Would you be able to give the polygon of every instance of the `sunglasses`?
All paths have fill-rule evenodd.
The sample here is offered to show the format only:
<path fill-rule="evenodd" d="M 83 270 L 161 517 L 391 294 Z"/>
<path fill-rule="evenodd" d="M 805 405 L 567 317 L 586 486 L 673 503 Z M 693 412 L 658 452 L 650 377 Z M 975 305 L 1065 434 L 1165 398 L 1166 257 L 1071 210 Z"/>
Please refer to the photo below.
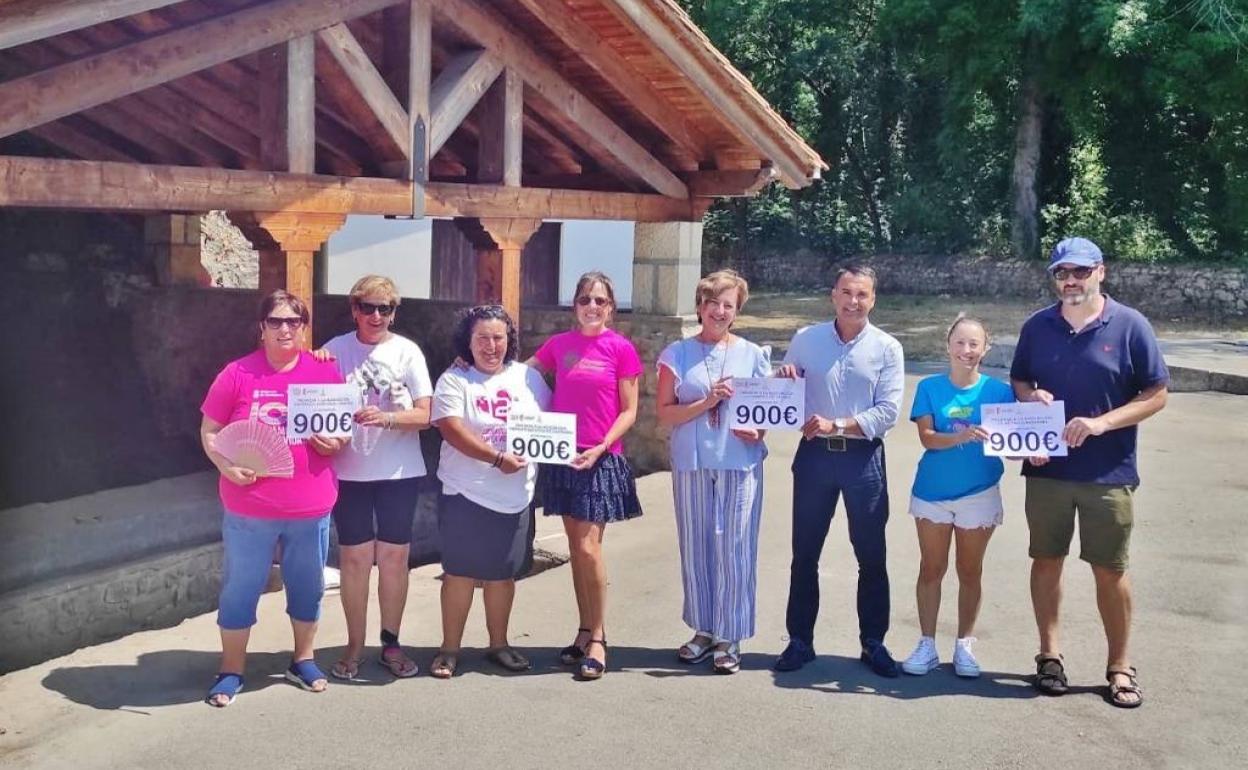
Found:
<path fill-rule="evenodd" d="M 378 313 L 383 317 L 389 317 L 394 311 L 396 307 L 392 304 L 376 304 L 365 302 L 357 302 L 356 306 L 360 313 L 367 316 Z"/>
<path fill-rule="evenodd" d="M 583 307 L 592 304 L 599 307 L 610 305 L 610 300 L 605 297 L 593 297 L 586 295 L 582 295 L 576 299 L 576 304 L 577 304 Z"/>
<path fill-rule="evenodd" d="M 283 326 L 288 326 L 293 330 L 298 330 L 304 325 L 304 320 L 299 317 L 287 317 L 269 316 L 264 319 L 265 326 L 271 330 L 280 330 Z"/>
<path fill-rule="evenodd" d="M 1095 267 L 1082 266 L 1073 268 L 1059 268 L 1051 272 L 1056 281 L 1064 281 L 1071 277 L 1081 280 L 1088 278 L 1095 270 Z"/>

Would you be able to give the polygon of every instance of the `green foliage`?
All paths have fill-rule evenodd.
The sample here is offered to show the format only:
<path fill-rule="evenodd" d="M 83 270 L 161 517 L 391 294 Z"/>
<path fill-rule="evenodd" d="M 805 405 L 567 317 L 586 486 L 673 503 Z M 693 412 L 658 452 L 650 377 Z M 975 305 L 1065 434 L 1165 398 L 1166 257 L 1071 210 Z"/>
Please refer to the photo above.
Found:
<path fill-rule="evenodd" d="M 1008 252 L 1020 82 L 1037 82 L 1044 112 L 1037 190 L 1043 244 L 1077 232 L 1101 241 L 1107 252 L 1126 259 L 1242 259 L 1248 249 L 1248 0 L 685 0 L 693 19 L 831 165 L 822 182 L 797 193 L 773 187 L 755 200 L 718 203 L 708 218 L 708 238 L 745 251 L 801 245 L 840 254 L 872 250 Z"/>

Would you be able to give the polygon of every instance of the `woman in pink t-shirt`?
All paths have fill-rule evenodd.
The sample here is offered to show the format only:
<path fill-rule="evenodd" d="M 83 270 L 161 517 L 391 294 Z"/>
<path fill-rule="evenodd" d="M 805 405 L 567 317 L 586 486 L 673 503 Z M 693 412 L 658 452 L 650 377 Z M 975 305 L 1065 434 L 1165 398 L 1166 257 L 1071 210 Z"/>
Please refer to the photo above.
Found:
<path fill-rule="evenodd" d="M 579 674 L 586 679 L 599 679 L 605 671 L 606 642 L 603 630 L 606 582 L 602 545 L 605 524 L 642 515 L 632 470 L 622 454 L 621 438 L 635 424 L 642 363 L 631 341 L 606 326 L 616 306 L 612 283 L 604 273 L 590 272 L 579 279 L 573 299 L 577 329 L 550 337 L 529 362 L 544 373 L 554 373 L 554 392 L 551 411 L 576 413 L 578 455 L 570 466 L 544 465 L 539 483 L 545 515 L 562 515 L 570 547 L 574 587 L 581 626 L 573 643 L 561 651 L 560 658 L 566 666 L 580 663 Z"/>
<path fill-rule="evenodd" d="M 224 562 L 218 618 L 222 647 L 220 672 L 205 701 L 216 707 L 228 706 L 243 687 L 247 643 L 275 550 L 281 546 L 281 570 L 294 637 L 292 663 L 284 676 L 305 690 L 323 692 L 327 680 L 313 660 L 313 645 L 324 587 L 323 569 L 328 551 L 329 515 L 337 497 L 337 483 L 329 458 L 346 444 L 345 439 L 318 437 L 286 441 L 287 391 L 291 384 L 331 384 L 344 382 L 333 364 L 319 362 L 300 348 L 310 318 L 306 305 L 295 296 L 279 289 L 268 295 L 261 304 L 259 321 L 260 349 L 226 365 L 213 382 L 202 404 L 201 440 L 206 454 L 221 474 L 219 489 L 225 511 L 223 523 Z M 269 434 L 269 441 L 288 442 L 292 467 L 288 475 L 268 475 L 254 459 L 247 459 L 219 433 L 227 425 L 242 421 L 252 423 L 251 435 Z"/>

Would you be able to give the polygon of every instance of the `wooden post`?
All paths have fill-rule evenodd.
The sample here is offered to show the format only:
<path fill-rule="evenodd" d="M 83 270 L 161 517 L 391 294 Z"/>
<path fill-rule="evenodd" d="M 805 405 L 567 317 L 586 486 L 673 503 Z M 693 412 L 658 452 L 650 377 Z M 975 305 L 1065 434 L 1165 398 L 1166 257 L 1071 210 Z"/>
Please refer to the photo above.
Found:
<path fill-rule="evenodd" d="M 475 301 L 479 303 L 497 302 L 501 304 L 518 326 L 520 321 L 521 279 L 521 253 L 525 245 L 541 224 L 541 220 L 506 218 L 455 219 L 457 225 L 473 245 L 477 255 L 477 282 Z"/>
<path fill-rule="evenodd" d="M 320 214 L 287 211 L 283 212 L 228 212 L 229 218 L 251 242 L 260 254 L 259 287 L 262 294 L 281 288 L 297 296 L 307 304 L 311 313 L 313 298 L 315 254 L 334 232 L 346 222 L 344 214 Z M 305 337 L 305 344 L 311 346 L 311 334 Z"/>

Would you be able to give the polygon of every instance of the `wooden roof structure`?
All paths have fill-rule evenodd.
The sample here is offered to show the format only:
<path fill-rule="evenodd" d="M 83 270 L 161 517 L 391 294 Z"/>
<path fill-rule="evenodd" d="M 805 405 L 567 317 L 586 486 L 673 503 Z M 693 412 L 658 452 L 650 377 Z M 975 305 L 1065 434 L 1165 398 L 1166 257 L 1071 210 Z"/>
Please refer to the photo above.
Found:
<path fill-rule="evenodd" d="M 713 46 L 672 0 L 0 0 L 0 206 L 126 211 L 200 212 L 214 209 L 322 216 L 333 222 L 348 214 L 528 219 L 575 218 L 697 222 L 715 197 L 751 195 L 774 180 L 796 190 L 816 179 L 826 165 Z"/>

